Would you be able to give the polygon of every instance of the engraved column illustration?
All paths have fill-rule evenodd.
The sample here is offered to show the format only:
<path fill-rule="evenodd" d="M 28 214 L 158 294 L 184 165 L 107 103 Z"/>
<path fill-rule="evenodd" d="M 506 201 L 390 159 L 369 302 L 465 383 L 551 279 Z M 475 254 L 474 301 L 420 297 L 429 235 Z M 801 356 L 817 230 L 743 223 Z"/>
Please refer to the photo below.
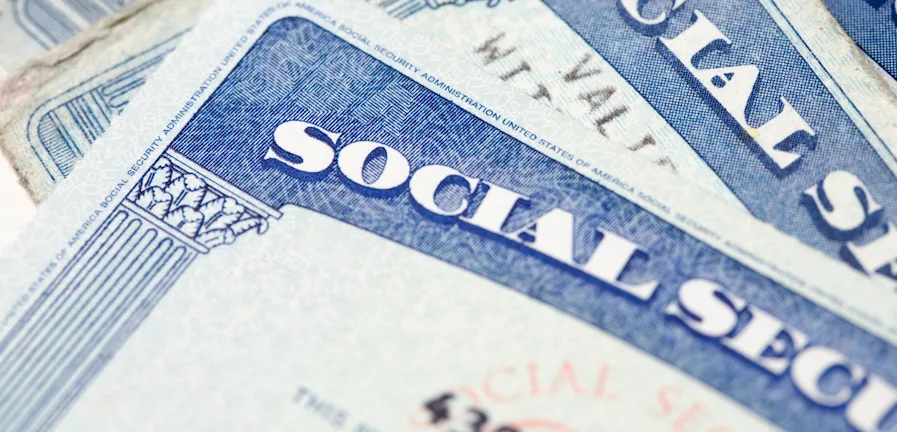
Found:
<path fill-rule="evenodd" d="M 181 38 L 179 34 L 127 60 L 44 103 L 30 116 L 27 135 L 33 150 L 43 164 L 50 179 L 57 182 L 70 174 L 76 161 L 82 157 L 93 142 L 103 134 L 113 118 L 125 109 L 130 100 L 158 67 L 167 55 L 174 50 Z"/>
<path fill-rule="evenodd" d="M 64 412 L 68 405 L 102 368 L 192 262 L 216 248 L 234 243 L 244 234 L 264 234 L 271 218 L 279 218 L 281 213 L 248 195 L 172 150 L 168 150 L 130 191 L 125 199 L 102 224 L 76 256 L 23 315 L 0 344 L 0 430 L 46 430 Z"/>

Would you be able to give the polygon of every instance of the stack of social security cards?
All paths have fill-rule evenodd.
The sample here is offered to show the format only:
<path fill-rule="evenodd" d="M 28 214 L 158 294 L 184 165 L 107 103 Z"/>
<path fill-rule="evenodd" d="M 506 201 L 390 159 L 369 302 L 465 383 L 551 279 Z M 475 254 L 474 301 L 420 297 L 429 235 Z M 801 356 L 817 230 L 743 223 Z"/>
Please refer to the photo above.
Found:
<path fill-rule="evenodd" d="M 897 28 L 894 2 L 850 0 L 216 0 L 11 0 L 0 4 L 0 246 L 0 431 L 307 431 L 598 432 L 897 431 L 897 68 Z"/>

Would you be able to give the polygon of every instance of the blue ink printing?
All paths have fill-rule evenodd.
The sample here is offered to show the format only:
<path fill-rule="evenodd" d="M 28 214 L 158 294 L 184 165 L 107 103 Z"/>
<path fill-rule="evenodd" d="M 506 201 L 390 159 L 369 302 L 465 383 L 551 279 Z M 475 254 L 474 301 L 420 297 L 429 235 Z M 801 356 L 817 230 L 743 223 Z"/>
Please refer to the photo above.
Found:
<path fill-rule="evenodd" d="M 13 0 L 13 14 L 18 25 L 39 44 L 48 49 L 68 40 L 97 22 L 102 18 L 131 3 L 133 0 Z"/>
<path fill-rule="evenodd" d="M 0 430 L 45 430 L 58 421 L 189 266 L 197 261 L 214 259 L 215 251 L 253 235 L 267 235 L 285 206 L 296 206 L 326 215 L 494 281 L 606 331 L 703 382 L 785 429 L 823 431 L 885 429 L 897 400 L 897 348 L 710 247 L 641 208 L 518 141 L 436 93 L 305 19 L 285 18 L 271 25 L 139 181 L 130 183 L 126 198 L 97 229 L 0 342 Z"/>
<path fill-rule="evenodd" d="M 809 64 L 817 61 L 813 52 L 799 39 L 793 42 L 785 32 L 790 24 L 772 1 L 719 2 L 704 0 L 594 2 L 589 0 L 544 0 L 545 5 L 589 43 L 681 134 L 754 215 L 823 252 L 845 261 L 868 274 L 897 278 L 897 233 L 892 222 L 897 206 L 897 179 L 891 169 L 894 156 L 877 151 L 885 144 L 835 83 L 830 90 L 823 81 L 834 82 L 824 69 L 816 71 Z"/>

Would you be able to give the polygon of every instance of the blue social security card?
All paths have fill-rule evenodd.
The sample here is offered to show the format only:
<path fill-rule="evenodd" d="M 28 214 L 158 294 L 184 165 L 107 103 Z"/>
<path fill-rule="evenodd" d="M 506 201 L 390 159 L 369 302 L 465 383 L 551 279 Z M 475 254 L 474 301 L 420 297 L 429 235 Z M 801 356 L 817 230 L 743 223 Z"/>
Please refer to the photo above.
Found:
<path fill-rule="evenodd" d="M 608 139 L 709 190 L 715 197 L 745 210 L 815 248 L 893 286 L 892 264 L 897 257 L 897 232 L 890 228 L 892 208 L 897 204 L 896 160 L 893 154 L 897 123 L 892 113 L 897 106 L 887 85 L 866 67 L 863 53 L 833 25 L 830 14 L 818 4 L 785 0 L 744 2 L 736 7 L 712 3 L 619 0 L 615 2 L 518 0 L 512 1 L 357 1 L 374 4 L 445 45 L 446 55 L 466 55 L 490 73 L 591 126 Z M 63 180 L 153 69 L 154 65 L 178 39 L 162 31 L 153 47 L 52 98 L 42 94 L 31 107 L 15 108 L 5 147 L 33 196 L 42 200 Z M 173 6 L 192 16 L 193 3 L 186 2 Z M 127 88 L 127 93 L 106 97 L 108 89 Z"/>
<path fill-rule="evenodd" d="M 44 205 L 30 229 L 0 259 L 5 288 L 0 294 L 0 430 L 208 430 L 212 429 L 565 431 L 570 430 L 678 430 L 687 425 L 709 430 L 889 430 L 897 398 L 897 302 L 879 284 L 741 212 L 707 197 L 707 192 L 606 141 L 599 135 L 444 54 L 442 46 L 361 5 L 322 1 L 250 2 L 220 1 L 168 59 L 71 176 Z"/>
<path fill-rule="evenodd" d="M 376 1 L 372 2 L 407 24 L 461 44 L 463 53 L 505 81 L 524 89 L 534 98 L 569 112 L 612 140 L 728 198 L 737 200 L 752 214 L 817 249 L 875 277 L 896 278 L 897 232 L 892 226 L 897 206 L 895 98 L 886 82 L 869 67 L 864 54 L 844 35 L 821 3 L 789 0 L 751 0 L 736 2 L 689 0 L 521 0 L 498 2 L 408 1 Z M 869 31 L 880 38 L 897 37 L 897 32 Z"/>

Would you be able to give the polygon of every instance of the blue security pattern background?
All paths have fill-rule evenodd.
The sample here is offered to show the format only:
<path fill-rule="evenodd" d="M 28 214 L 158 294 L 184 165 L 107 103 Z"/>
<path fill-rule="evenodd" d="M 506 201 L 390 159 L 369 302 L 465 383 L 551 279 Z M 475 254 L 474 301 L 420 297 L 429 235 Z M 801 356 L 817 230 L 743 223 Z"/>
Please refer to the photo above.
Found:
<path fill-rule="evenodd" d="M 840 169 L 853 173 L 865 182 L 874 198 L 884 206 L 884 220 L 897 221 L 897 179 L 806 63 L 758 0 L 735 1 L 691 0 L 672 13 L 667 26 L 642 34 L 627 17 L 617 1 L 577 0 L 543 0 L 549 7 L 612 65 L 690 144 L 755 216 L 835 257 L 842 257 L 844 241 L 837 234 L 818 229 L 824 223 L 816 217 L 815 207 L 802 200 L 802 191 L 819 183 L 828 173 Z M 729 121 L 730 117 L 707 93 L 658 40 L 658 36 L 669 38 L 677 36 L 694 21 L 694 10 L 699 10 L 733 42 L 728 48 L 699 54 L 696 67 L 700 69 L 753 64 L 758 66 L 760 75 L 747 111 L 748 124 L 755 126 L 763 124 L 781 111 L 780 97 L 785 97 L 816 132 L 816 138 L 795 140 L 794 151 L 803 155 L 794 168 L 781 175 L 769 166 L 753 140 Z M 671 1 L 643 1 L 642 16 L 653 18 L 669 10 Z M 863 244 L 882 235 L 885 224 L 879 223 L 872 226 L 853 240 Z"/>
<path fill-rule="evenodd" d="M 865 52 L 893 77 L 897 78 L 897 17 L 894 0 L 822 0 L 833 15 L 848 34 Z"/>
<path fill-rule="evenodd" d="M 607 331 L 724 392 L 774 422 L 790 430 L 836 431 L 849 429 L 839 409 L 822 409 L 801 396 L 788 378 L 776 378 L 720 347 L 717 343 L 697 337 L 681 324 L 665 318 L 661 310 L 674 300 L 679 284 L 690 278 L 704 278 L 720 282 L 731 291 L 810 335 L 811 343 L 834 347 L 891 382 L 897 382 L 897 349 L 854 326 L 700 242 L 658 218 L 512 138 L 328 32 L 302 19 L 288 18 L 273 24 L 173 142 L 172 149 L 275 209 L 291 203 L 330 216 L 491 279 Z M 548 262 L 512 244 L 429 217 L 414 207 L 407 190 L 387 196 L 373 196 L 351 189 L 334 168 L 312 178 L 298 178 L 262 162 L 278 124 L 297 119 L 343 134 L 336 146 L 369 139 L 392 146 L 406 156 L 414 169 L 437 162 L 530 196 L 534 205 L 511 218 L 508 231 L 550 208 L 559 206 L 577 215 L 576 258 L 585 258 L 598 243 L 593 227 L 605 228 L 642 245 L 651 257 L 628 268 L 625 279 L 634 282 L 657 278 L 662 281 L 654 300 L 644 305 L 605 286 Z M 448 192 L 439 199 L 457 199 Z"/>

